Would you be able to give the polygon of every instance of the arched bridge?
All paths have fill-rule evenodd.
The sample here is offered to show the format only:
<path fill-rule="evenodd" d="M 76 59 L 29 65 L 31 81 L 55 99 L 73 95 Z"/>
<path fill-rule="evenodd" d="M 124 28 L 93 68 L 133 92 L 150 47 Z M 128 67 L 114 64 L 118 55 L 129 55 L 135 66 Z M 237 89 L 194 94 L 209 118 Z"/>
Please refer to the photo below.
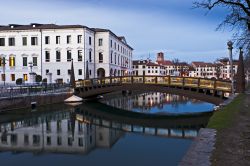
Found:
<path fill-rule="evenodd" d="M 102 94 L 122 90 L 132 90 L 154 91 L 184 95 L 206 101 L 216 104 L 220 104 L 223 100 L 227 98 L 231 92 L 231 84 L 229 81 L 221 80 L 216 80 L 201 78 L 187 77 L 165 76 L 147 76 L 127 76 L 109 77 L 76 81 L 75 94 L 78 96 L 85 98 Z"/>

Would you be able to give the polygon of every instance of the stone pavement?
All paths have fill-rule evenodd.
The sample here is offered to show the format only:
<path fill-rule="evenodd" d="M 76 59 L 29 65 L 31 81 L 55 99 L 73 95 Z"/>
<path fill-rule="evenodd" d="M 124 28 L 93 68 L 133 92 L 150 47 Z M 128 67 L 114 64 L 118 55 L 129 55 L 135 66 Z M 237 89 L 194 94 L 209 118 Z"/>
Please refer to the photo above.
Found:
<path fill-rule="evenodd" d="M 183 158 L 181 162 L 180 161 L 179 166 L 209 166 L 211 165 L 210 158 L 211 154 L 212 156 L 212 151 L 213 151 L 216 139 L 216 131 L 217 130 L 213 129 L 202 128 L 201 130 L 200 128 L 199 134 L 194 140 L 194 141 L 184 157 Z"/>

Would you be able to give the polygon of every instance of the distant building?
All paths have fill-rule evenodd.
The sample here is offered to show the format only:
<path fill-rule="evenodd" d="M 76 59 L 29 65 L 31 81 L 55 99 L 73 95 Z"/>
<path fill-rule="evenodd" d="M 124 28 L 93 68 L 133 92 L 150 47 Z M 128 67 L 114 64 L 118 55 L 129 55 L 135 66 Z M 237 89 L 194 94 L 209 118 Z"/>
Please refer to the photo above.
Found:
<path fill-rule="evenodd" d="M 221 75 L 220 73 L 220 78 L 225 79 L 229 79 L 227 80 L 231 79 L 231 67 L 230 62 L 228 58 L 225 58 L 218 60 L 216 63 L 221 65 L 220 71 Z M 233 75 L 235 76 L 237 72 L 239 61 L 237 60 L 233 60 Z"/>
<path fill-rule="evenodd" d="M 165 67 L 156 63 L 154 63 L 149 60 L 134 60 L 133 63 L 133 75 L 153 75 L 162 76 L 166 75 Z"/>
<path fill-rule="evenodd" d="M 191 64 L 194 69 L 195 73 L 191 76 L 195 77 L 206 78 L 212 79 L 210 78 L 216 78 L 216 65 L 212 63 L 200 62 L 192 62 Z"/>

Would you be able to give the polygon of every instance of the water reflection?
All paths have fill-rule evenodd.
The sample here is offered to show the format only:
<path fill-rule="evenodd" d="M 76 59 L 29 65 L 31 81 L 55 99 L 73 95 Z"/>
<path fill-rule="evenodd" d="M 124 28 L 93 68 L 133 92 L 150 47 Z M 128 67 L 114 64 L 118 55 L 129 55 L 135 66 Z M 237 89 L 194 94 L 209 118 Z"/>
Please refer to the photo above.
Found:
<path fill-rule="evenodd" d="M 154 135 L 166 137 L 192 138 L 196 136 L 199 128 L 204 126 L 207 122 L 210 115 L 208 114 L 195 117 L 186 117 L 178 118 L 168 117 L 157 119 L 151 118 L 143 120 L 139 118 L 133 118 L 133 116 L 113 115 L 109 113 L 105 113 L 105 107 L 102 106 L 102 111 L 93 107 L 98 105 L 96 102 L 91 105 L 83 105 L 76 107 L 67 109 L 63 111 L 53 111 L 42 113 L 39 111 L 30 117 L 30 112 L 11 115 L 1 115 L 0 124 L 0 150 L 3 151 L 28 152 L 39 153 L 43 152 L 60 153 L 77 153 L 86 154 L 98 148 L 110 148 L 121 138 L 128 132 L 132 132 L 147 135 Z"/>
<path fill-rule="evenodd" d="M 169 114 L 178 114 L 198 112 L 211 112 L 213 108 L 213 104 L 207 103 L 196 99 L 192 99 L 185 96 L 178 95 L 165 93 L 155 92 L 151 92 L 143 93 L 139 91 L 135 92 L 134 91 L 132 95 L 122 95 L 121 92 L 112 93 L 110 94 L 104 95 L 104 99 L 101 100 L 101 102 L 114 107 L 126 110 L 144 113 L 148 113 Z"/>

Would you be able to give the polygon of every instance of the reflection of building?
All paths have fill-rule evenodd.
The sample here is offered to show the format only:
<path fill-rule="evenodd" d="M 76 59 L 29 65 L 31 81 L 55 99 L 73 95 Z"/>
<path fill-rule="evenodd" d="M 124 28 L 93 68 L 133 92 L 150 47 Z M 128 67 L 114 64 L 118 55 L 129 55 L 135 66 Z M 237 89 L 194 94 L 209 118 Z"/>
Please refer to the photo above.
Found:
<path fill-rule="evenodd" d="M 87 153 L 96 148 L 101 147 L 109 148 L 121 137 L 123 133 L 115 129 L 112 129 L 100 127 L 88 123 L 84 123 L 74 119 L 74 118 L 67 119 L 63 118 L 65 119 L 50 120 L 32 124 L 32 119 L 30 122 L 22 121 L 5 124 L 0 125 L 1 130 L 0 135 L 0 150 L 20 151 L 43 152 L 70 153 Z"/>
<path fill-rule="evenodd" d="M 127 110 L 138 109 L 142 112 L 146 112 L 150 111 L 150 109 L 154 107 L 159 107 L 157 108 L 162 109 L 164 104 L 170 104 L 174 105 L 182 103 L 187 103 L 190 99 L 184 96 L 177 95 L 164 93 L 158 92 L 146 92 L 148 93 L 144 93 L 136 94 L 132 96 L 124 96 L 118 95 L 115 97 L 109 97 L 109 95 L 106 95 L 102 101 L 104 103 L 113 107 L 122 109 Z M 196 102 L 198 100 L 193 99 L 192 102 Z"/>

